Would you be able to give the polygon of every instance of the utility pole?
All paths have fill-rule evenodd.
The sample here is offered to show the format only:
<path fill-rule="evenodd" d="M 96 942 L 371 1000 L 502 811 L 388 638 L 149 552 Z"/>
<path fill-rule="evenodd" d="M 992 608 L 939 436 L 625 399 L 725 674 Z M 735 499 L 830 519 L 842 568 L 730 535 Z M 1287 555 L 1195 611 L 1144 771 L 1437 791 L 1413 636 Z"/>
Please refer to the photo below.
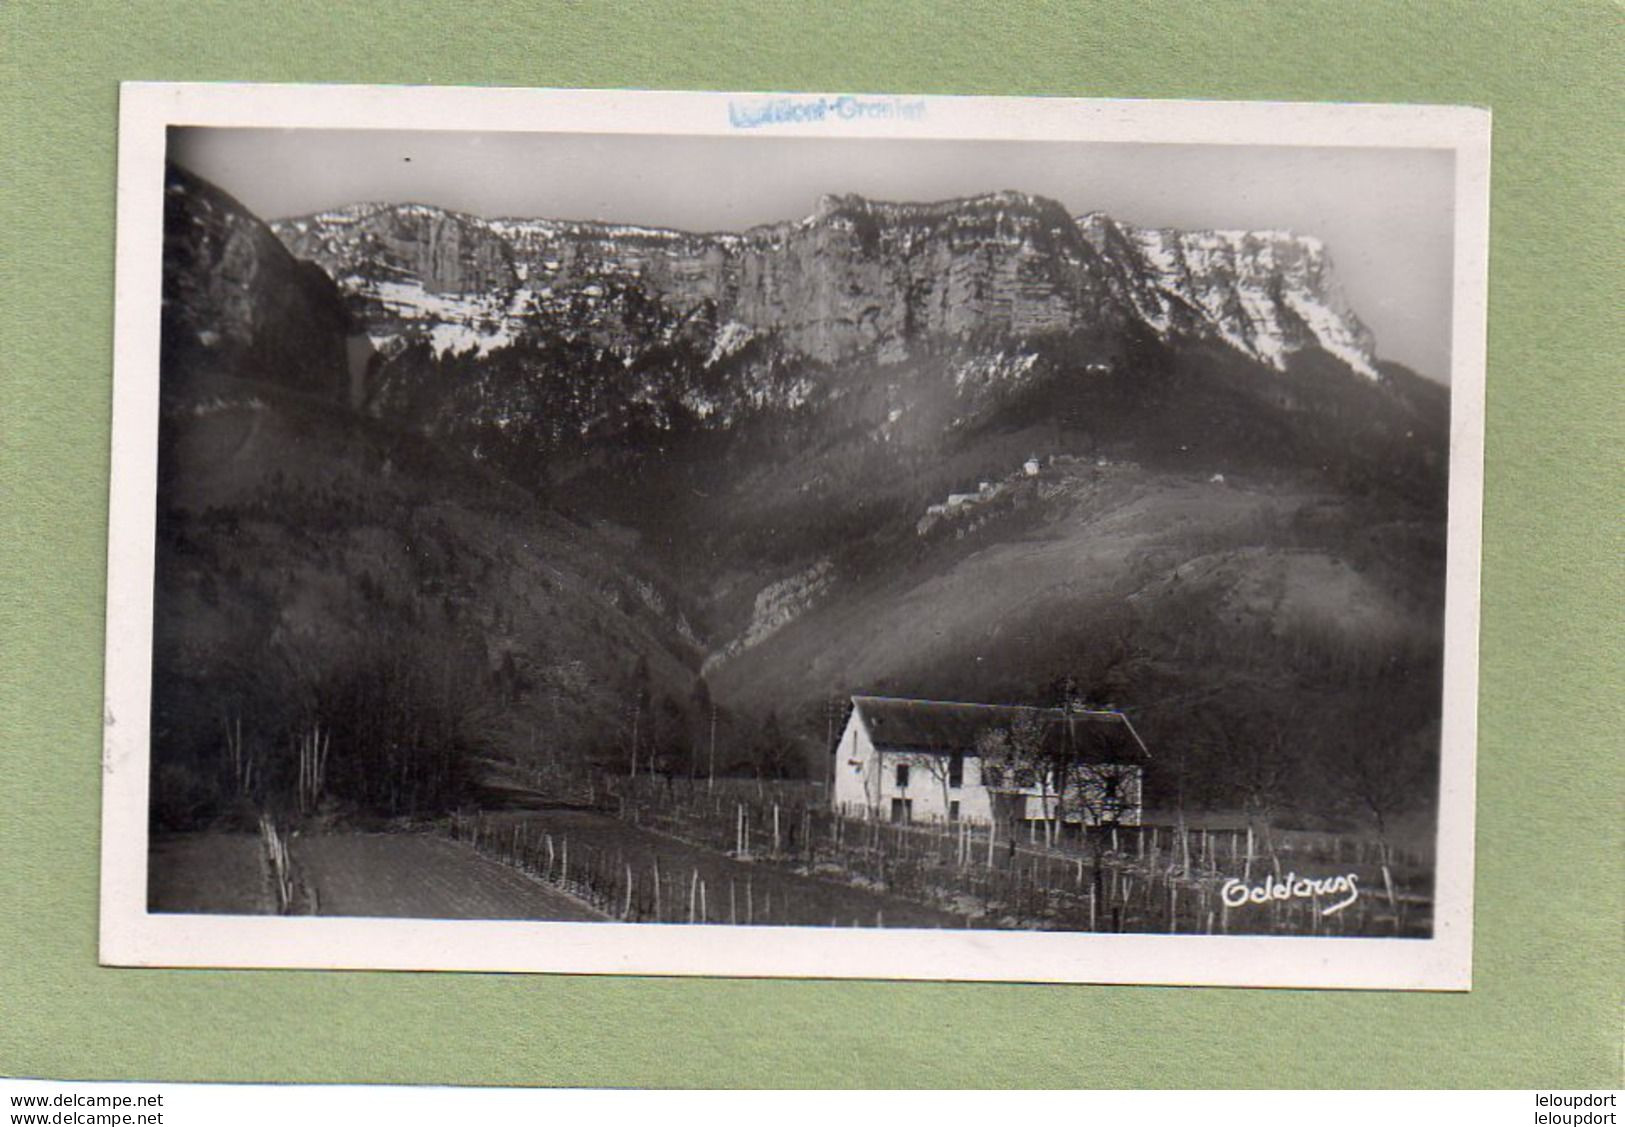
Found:
<path fill-rule="evenodd" d="M 641 705 L 635 702 L 632 731 L 630 765 L 630 778 L 635 779 L 637 775 L 638 759 L 638 745 L 639 725 L 641 710 Z"/>
<path fill-rule="evenodd" d="M 1065 793 L 1072 772 L 1077 769 L 1074 727 L 1074 719 L 1077 707 L 1075 679 L 1069 675 L 1065 681 L 1063 703 L 1065 730 L 1064 757 L 1057 790 L 1055 822 L 1053 828 L 1051 846 L 1057 841 L 1064 830 L 1065 818 Z M 1080 823 L 1080 833 L 1084 829 Z"/>
<path fill-rule="evenodd" d="M 834 765 L 836 753 L 834 731 L 834 714 L 836 706 L 835 697 L 826 697 L 826 768 L 825 772 L 826 798 L 833 802 Z"/>
<path fill-rule="evenodd" d="M 717 706 L 712 702 L 710 721 L 710 737 L 708 773 L 708 793 L 714 791 L 717 718 Z"/>

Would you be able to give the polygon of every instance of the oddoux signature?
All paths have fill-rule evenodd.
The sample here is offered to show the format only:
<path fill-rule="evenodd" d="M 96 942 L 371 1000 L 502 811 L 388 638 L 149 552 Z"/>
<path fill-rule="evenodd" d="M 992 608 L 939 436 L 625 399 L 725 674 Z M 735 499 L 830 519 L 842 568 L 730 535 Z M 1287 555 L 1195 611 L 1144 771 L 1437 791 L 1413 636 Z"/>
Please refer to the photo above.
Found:
<path fill-rule="evenodd" d="M 1357 874 L 1353 873 L 1329 878 L 1300 878 L 1290 871 L 1284 880 L 1278 880 L 1273 874 L 1266 876 L 1262 884 L 1250 886 L 1241 878 L 1229 878 L 1221 888 L 1221 897 L 1225 906 L 1233 908 L 1249 903 L 1258 904 L 1295 899 L 1305 899 L 1346 894 L 1343 899 L 1320 910 L 1320 916 L 1331 916 L 1352 904 L 1358 899 Z"/>

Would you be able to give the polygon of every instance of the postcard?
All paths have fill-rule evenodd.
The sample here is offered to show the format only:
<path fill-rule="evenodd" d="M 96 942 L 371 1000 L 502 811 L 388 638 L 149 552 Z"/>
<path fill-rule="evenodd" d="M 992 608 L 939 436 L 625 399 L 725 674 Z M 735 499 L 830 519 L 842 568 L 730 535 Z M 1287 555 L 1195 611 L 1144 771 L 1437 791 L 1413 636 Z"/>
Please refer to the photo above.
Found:
<path fill-rule="evenodd" d="M 122 90 L 100 956 L 106 965 L 342 968 L 1460 990 L 1470 986 L 1479 540 L 1490 119 L 1473 108 L 923 96 L 132 83 Z"/>

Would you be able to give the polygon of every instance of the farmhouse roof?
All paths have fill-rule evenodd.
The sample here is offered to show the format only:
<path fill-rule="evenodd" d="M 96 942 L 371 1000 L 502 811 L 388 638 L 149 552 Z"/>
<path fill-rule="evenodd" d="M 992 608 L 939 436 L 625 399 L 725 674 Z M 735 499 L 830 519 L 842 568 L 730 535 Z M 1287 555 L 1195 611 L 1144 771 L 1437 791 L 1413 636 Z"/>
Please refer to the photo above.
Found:
<path fill-rule="evenodd" d="M 974 753 L 978 737 L 990 729 L 1007 728 L 1022 716 L 1037 716 L 1045 722 L 1046 750 L 1058 751 L 1069 737 L 1079 762 L 1131 762 L 1149 758 L 1149 752 L 1125 714 L 1117 710 L 1071 709 L 1069 734 L 1067 710 L 1057 708 L 936 701 L 870 696 L 853 696 L 853 706 L 877 749 L 941 754 Z"/>

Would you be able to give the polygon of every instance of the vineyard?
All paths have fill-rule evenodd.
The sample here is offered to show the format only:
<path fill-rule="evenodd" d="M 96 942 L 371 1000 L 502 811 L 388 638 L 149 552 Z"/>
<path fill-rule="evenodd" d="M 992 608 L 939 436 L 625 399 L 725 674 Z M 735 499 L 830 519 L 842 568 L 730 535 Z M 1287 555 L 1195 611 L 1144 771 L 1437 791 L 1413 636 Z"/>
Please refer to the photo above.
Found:
<path fill-rule="evenodd" d="M 519 813 L 486 813 L 455 818 L 449 824 L 451 835 L 482 853 L 592 906 L 611 919 L 634 922 L 801 926 L 962 928 L 968 925 L 963 915 L 852 883 L 821 878 L 792 863 L 773 863 L 699 845 L 645 825 L 635 825 L 608 814 L 584 810 L 544 810 Z"/>
<path fill-rule="evenodd" d="M 607 785 L 600 812 L 536 811 L 458 815 L 449 824 L 450 834 L 484 853 L 592 904 L 614 919 L 645 922 L 1005 928 L 1144 933 L 1424 936 L 1431 932 L 1430 868 L 1425 858 L 1352 836 L 1259 829 L 1158 826 L 1099 828 L 1082 837 L 1046 846 L 1033 826 L 1015 839 L 985 825 L 898 825 L 830 812 L 809 785 L 621 779 Z"/>

